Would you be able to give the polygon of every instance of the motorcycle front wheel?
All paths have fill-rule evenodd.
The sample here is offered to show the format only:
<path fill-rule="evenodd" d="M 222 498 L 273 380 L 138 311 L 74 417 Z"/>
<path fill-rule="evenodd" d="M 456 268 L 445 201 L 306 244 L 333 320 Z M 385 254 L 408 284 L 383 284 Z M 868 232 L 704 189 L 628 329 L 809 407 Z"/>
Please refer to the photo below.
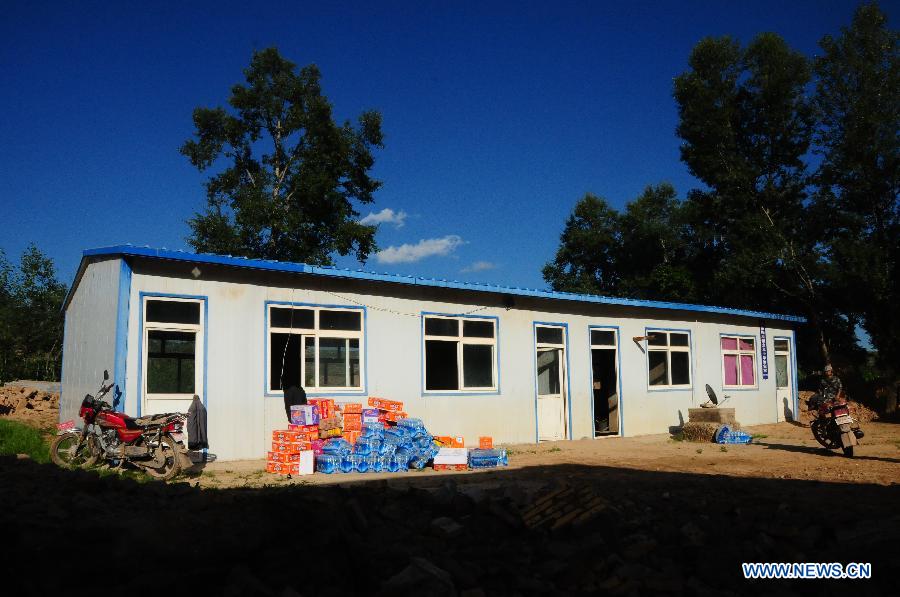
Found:
<path fill-rule="evenodd" d="M 95 439 L 92 435 L 88 435 L 82 444 L 81 439 L 81 433 L 71 432 L 57 436 L 50 445 L 50 458 L 53 463 L 61 467 L 70 469 L 79 468 L 87 468 L 95 464 L 99 456 L 99 449 Z"/>
<path fill-rule="evenodd" d="M 840 442 L 835 442 L 828 432 L 828 423 L 820 419 L 816 419 L 811 423 L 810 427 L 815 439 L 825 448 L 831 450 L 837 449 L 841 447 Z"/>
<path fill-rule="evenodd" d="M 157 449 L 162 451 L 164 459 L 163 465 L 158 468 L 147 467 L 144 469 L 146 473 L 155 479 L 167 481 L 175 477 L 180 471 L 177 458 L 177 446 L 173 439 L 168 436 L 163 436 Z"/>

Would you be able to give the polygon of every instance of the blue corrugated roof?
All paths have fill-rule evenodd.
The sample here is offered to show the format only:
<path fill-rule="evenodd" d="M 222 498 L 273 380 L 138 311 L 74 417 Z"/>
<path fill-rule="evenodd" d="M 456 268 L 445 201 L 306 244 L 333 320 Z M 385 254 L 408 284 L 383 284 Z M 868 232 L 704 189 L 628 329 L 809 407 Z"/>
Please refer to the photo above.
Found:
<path fill-rule="evenodd" d="M 806 319 L 800 316 L 731 308 L 683 303 L 632 299 L 504 286 L 480 283 L 472 283 L 339 268 L 328 266 L 317 266 L 306 264 L 220 255 L 200 254 L 177 250 L 161 249 L 144 246 L 119 245 L 85 250 L 83 254 L 82 265 L 70 291 L 70 297 L 78 283 L 82 269 L 87 259 L 98 256 L 130 256 L 206 264 L 213 264 L 252 269 L 305 274 L 338 278 L 352 279 L 483 292 L 588 303 L 641 307 L 660 309 L 705 312 L 805 323 Z M 68 296 L 63 306 L 68 305 Z"/>

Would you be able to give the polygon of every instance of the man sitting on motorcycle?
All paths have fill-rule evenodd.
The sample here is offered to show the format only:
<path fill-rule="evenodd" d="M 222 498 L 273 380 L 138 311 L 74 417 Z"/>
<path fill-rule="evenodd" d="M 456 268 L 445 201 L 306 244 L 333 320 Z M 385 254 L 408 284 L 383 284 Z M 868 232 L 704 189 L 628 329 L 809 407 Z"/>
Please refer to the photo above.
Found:
<path fill-rule="evenodd" d="M 820 382 L 820 394 L 823 400 L 834 400 L 838 397 L 842 390 L 842 382 L 834 373 L 832 365 L 828 364 L 824 370 L 824 375 Z"/>

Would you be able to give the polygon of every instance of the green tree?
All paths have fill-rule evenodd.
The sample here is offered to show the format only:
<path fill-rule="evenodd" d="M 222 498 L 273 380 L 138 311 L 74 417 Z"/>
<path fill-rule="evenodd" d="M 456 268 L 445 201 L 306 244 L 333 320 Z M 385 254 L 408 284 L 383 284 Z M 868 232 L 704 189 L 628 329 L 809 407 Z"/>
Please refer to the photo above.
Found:
<path fill-rule="evenodd" d="M 2 345 L 0 356 L 0 376 L 5 380 L 16 378 L 58 380 L 60 375 L 63 327 L 63 317 L 60 311 L 66 292 L 66 286 L 57 280 L 54 265 L 36 246 L 30 245 L 23 254 L 18 269 L 14 269 L 0 252 L 0 341 Z"/>
<path fill-rule="evenodd" d="M 543 267 L 543 277 L 555 291 L 617 295 L 620 273 L 617 253 L 620 241 L 619 214 L 602 198 L 588 192 L 577 204 L 567 220 L 560 238 L 560 244 L 554 260 Z"/>
<path fill-rule="evenodd" d="M 679 110 L 678 135 L 683 139 L 682 160 L 710 190 L 690 192 L 687 210 L 698 248 L 714 273 L 707 289 L 710 300 L 733 306 L 771 310 L 802 309 L 816 332 L 821 356 L 828 360 L 830 332 L 847 334 L 846 325 L 839 331 L 830 329 L 835 307 L 825 300 L 824 254 L 820 241 L 822 223 L 808 207 L 809 177 L 804 159 L 810 148 L 815 122 L 814 110 L 806 91 L 812 75 L 808 59 L 791 49 L 777 34 L 763 33 L 744 48 L 730 38 L 704 39 L 691 51 L 689 70 L 675 79 L 674 94 Z M 773 289 L 781 298 L 773 299 Z"/>
<path fill-rule="evenodd" d="M 840 37 L 825 36 L 820 43 L 823 53 L 815 62 L 817 81 L 815 99 L 821 121 L 816 140 L 823 160 L 817 173 L 819 209 L 827 215 L 829 258 L 840 299 L 847 310 L 859 316 L 879 355 L 881 364 L 895 367 L 900 358 L 900 274 L 897 263 L 900 258 L 900 125 L 900 57 L 897 31 L 888 28 L 886 15 L 874 3 L 858 7 L 850 26 L 843 28 Z"/>
<path fill-rule="evenodd" d="M 245 74 L 246 84 L 233 85 L 228 102 L 232 108 L 196 108 L 193 114 L 196 135 L 181 147 L 181 152 L 202 172 L 221 160 L 226 165 L 206 181 L 207 209 L 188 221 L 193 233 L 187 240 L 196 251 L 331 265 L 333 252 L 343 255 L 353 252 L 363 262 L 375 249 L 375 227 L 359 224 L 354 202 L 369 204 L 381 183 L 369 175 L 374 162 L 373 148 L 382 146 L 381 115 L 375 111 L 362 112 L 355 127 L 347 122 L 340 126 L 333 121 L 331 104 L 322 93 L 319 70 L 314 64 L 298 69 L 273 47 L 254 53 Z"/>

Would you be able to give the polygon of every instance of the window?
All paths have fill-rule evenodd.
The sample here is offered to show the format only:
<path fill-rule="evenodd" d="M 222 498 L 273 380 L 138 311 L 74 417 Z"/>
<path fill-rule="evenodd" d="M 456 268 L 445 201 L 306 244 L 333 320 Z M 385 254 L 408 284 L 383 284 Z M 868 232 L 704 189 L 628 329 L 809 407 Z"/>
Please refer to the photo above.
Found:
<path fill-rule="evenodd" d="M 785 389 L 789 387 L 789 381 L 788 376 L 789 369 L 788 360 L 790 356 L 790 345 L 788 340 L 784 339 L 774 339 L 775 358 L 775 366 L 776 388 L 781 389 Z"/>
<path fill-rule="evenodd" d="M 495 319 L 471 319 L 449 316 L 424 316 L 424 327 L 425 391 L 493 391 L 497 389 L 497 323 Z"/>
<path fill-rule="evenodd" d="M 690 372 L 690 340 L 688 332 L 647 330 L 648 340 L 648 381 L 650 386 L 657 387 L 689 387 L 691 383 Z"/>
<path fill-rule="evenodd" d="M 325 308 L 313 306 L 293 306 L 269 305 L 268 354 L 268 388 L 270 392 L 280 393 L 293 385 L 301 386 L 309 392 L 363 391 L 362 366 L 362 350 L 364 339 L 362 308 Z"/>
<path fill-rule="evenodd" d="M 755 337 L 735 336 L 722 336 L 720 341 L 721 345 L 723 369 L 723 378 L 725 387 L 756 387 L 755 367 L 756 353 L 756 341 Z"/>
<path fill-rule="evenodd" d="M 184 399 L 195 394 L 202 394 L 202 365 L 198 358 L 202 353 L 202 301 L 195 299 L 144 297 L 143 375 L 144 381 L 144 393 L 155 399 L 162 398 Z"/>

